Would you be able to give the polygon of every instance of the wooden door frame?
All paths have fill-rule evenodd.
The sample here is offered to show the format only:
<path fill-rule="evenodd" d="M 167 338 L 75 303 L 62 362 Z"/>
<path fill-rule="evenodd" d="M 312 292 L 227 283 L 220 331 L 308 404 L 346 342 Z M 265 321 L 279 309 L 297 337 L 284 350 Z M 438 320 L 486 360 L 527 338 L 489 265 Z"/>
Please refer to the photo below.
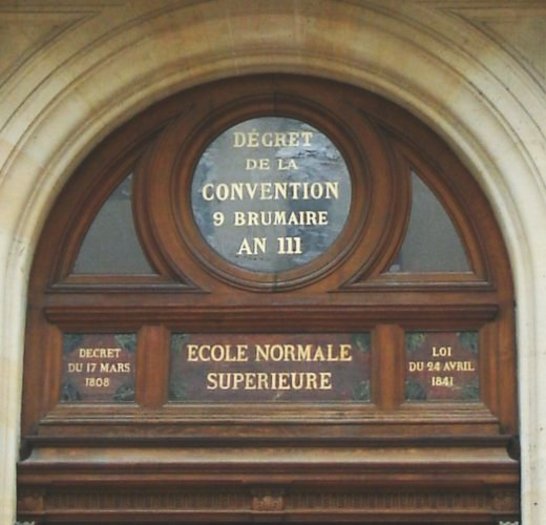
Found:
<path fill-rule="evenodd" d="M 308 95 L 309 79 L 276 75 L 224 81 L 170 98 L 118 130 L 88 157 L 65 188 L 41 237 L 30 282 L 23 425 L 28 454 L 20 464 L 21 513 L 33 518 L 91 520 L 90 497 L 108 498 L 104 485 L 120 498 L 141 498 L 146 487 L 161 487 L 151 505 L 159 505 L 165 487 L 176 482 L 181 488 L 171 498 L 186 502 L 164 519 L 273 519 L 277 516 L 327 521 L 339 516 L 339 501 L 346 498 L 349 506 L 342 508 L 348 520 L 377 520 L 388 510 L 389 519 L 409 519 L 393 494 L 401 492 L 417 505 L 418 497 L 430 497 L 429 507 L 414 516 L 419 522 L 434 518 L 440 496 L 435 486 L 450 494 L 441 515 L 444 522 L 458 523 L 463 515 L 482 523 L 517 512 L 517 464 L 506 451 L 517 431 L 513 334 L 513 295 L 508 258 L 490 207 L 471 176 L 438 137 L 400 108 L 363 91 L 327 81 L 311 80 L 317 92 Z M 204 270 L 189 251 L 170 260 L 142 222 L 138 224 L 146 253 L 162 253 L 162 257 L 152 258 L 158 277 L 77 276 L 70 273 L 83 233 L 113 187 L 134 166 L 141 181 L 159 165 L 172 174 L 176 157 L 169 154 L 181 109 L 189 100 L 197 115 L 181 126 L 190 126 L 192 138 L 209 102 L 228 108 L 237 100 L 244 114 L 254 94 L 310 98 L 319 112 L 346 115 L 358 104 L 366 122 L 390 148 L 379 162 L 396 172 L 417 165 L 451 214 L 468 249 L 473 275 L 415 275 L 400 279 L 384 273 L 384 264 L 399 246 L 403 235 L 392 235 L 392 245 L 358 239 L 350 254 L 330 274 L 305 282 L 287 279 L 285 291 L 275 291 L 275 307 L 271 306 L 268 286 L 257 289 L 240 277 L 233 281 Z M 369 407 L 309 406 L 274 407 L 181 407 L 167 402 L 168 354 L 152 362 L 144 349 L 149 346 L 167 347 L 170 332 L 180 329 L 180 318 L 188 331 L 218 330 L 218 318 L 231 331 L 297 330 L 372 330 L 375 360 L 373 402 Z M 480 344 L 487 349 L 482 367 L 483 407 L 459 405 L 416 407 L 404 403 L 401 386 L 404 330 L 464 330 L 480 330 Z M 85 330 L 136 330 L 139 338 L 136 406 L 73 406 L 59 404 L 62 333 Z M 45 486 L 46 477 L 65 491 L 72 487 L 80 506 L 70 514 L 56 490 Z M 137 189 L 137 215 L 147 207 L 146 197 L 162 195 L 160 185 Z M 117 502 L 101 519 L 130 520 L 129 506 Z M 328 504 L 315 516 L 311 502 L 313 490 Z M 368 510 L 378 485 L 384 488 L 380 509 Z M 135 487 L 130 496 L 118 490 L 120 481 Z M 380 450 L 387 458 L 377 467 L 370 467 Z M 108 469 L 94 462 L 97 453 L 108 460 Z M 204 457 L 196 466 L 190 456 L 197 452 Z M 59 239 L 63 250 L 51 247 L 51 238 Z M 163 224 L 173 219 L 160 213 L 156 220 Z M 184 145 L 190 153 L 203 141 Z M 410 448 L 414 456 L 409 465 L 404 458 Z M 228 490 L 234 483 L 242 500 Z M 315 477 L 321 479 L 320 491 L 315 491 Z M 213 497 L 211 508 L 199 503 Z M 190 232 L 186 247 L 197 240 Z M 472 499 L 481 485 L 481 500 Z M 276 460 L 267 459 L 272 447 Z M 358 165 L 357 151 L 350 165 Z M 402 470 L 410 478 L 400 481 Z M 280 307 L 286 318 L 277 318 Z"/>

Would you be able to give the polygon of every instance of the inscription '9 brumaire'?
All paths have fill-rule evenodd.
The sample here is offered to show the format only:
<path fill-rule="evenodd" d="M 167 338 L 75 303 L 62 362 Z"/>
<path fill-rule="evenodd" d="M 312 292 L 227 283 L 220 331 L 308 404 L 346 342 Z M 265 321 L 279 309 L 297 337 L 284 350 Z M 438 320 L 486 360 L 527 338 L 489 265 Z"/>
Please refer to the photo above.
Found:
<path fill-rule="evenodd" d="M 294 119 L 275 117 L 263 117 L 242 122 L 222 133 L 204 152 L 196 168 L 192 183 L 192 209 L 196 223 L 205 240 L 218 254 L 231 263 L 251 271 L 274 273 L 294 268 L 307 263 L 319 256 L 334 243 L 347 221 L 351 200 L 351 182 L 346 164 L 339 151 L 327 136 L 308 124 Z"/>

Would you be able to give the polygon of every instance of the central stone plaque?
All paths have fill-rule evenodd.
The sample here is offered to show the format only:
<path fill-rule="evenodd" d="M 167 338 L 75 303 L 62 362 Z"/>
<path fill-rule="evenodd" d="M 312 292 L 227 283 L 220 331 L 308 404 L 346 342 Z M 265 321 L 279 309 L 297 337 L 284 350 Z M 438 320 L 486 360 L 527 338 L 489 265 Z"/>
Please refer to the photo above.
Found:
<path fill-rule="evenodd" d="M 191 196 L 192 212 L 198 228 L 208 245 L 218 254 L 230 263 L 247 270 L 265 273 L 276 273 L 293 269 L 309 263 L 321 255 L 333 245 L 347 222 L 351 204 L 351 181 L 347 166 L 339 150 L 325 134 L 305 122 L 289 118 L 275 117 L 262 117 L 242 122 L 224 131 L 206 148 L 196 167 L 192 181 Z"/>

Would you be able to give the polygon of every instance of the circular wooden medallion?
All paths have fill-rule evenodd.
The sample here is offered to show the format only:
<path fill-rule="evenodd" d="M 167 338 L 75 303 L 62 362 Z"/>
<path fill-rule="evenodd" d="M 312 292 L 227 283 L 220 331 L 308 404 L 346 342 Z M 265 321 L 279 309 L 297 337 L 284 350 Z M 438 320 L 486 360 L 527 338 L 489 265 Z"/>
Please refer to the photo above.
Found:
<path fill-rule="evenodd" d="M 322 87 L 314 92 L 303 90 L 298 79 L 260 77 L 237 83 L 237 89 L 228 89 L 233 82 L 212 84 L 208 90 L 191 92 L 180 98 L 179 114 L 159 135 L 139 169 L 136 187 L 137 202 L 140 211 L 139 233 L 152 255 L 155 265 L 207 289 L 225 285 L 256 291 L 287 290 L 320 283 L 323 288 L 335 287 L 359 274 L 377 271 L 396 251 L 407 216 L 407 177 L 395 177 L 393 167 L 395 161 L 381 135 L 363 111 L 357 110 L 359 98 L 350 88 L 342 98 L 337 84 L 317 82 Z"/>

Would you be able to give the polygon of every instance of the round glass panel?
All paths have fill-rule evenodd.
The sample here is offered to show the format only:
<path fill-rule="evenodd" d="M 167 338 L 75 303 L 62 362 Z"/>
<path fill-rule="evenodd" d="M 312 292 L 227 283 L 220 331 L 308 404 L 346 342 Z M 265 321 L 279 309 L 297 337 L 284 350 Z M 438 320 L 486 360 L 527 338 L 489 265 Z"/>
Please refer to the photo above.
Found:
<path fill-rule="evenodd" d="M 263 117 L 245 121 L 226 130 L 207 147 L 200 159 L 193 175 L 191 201 L 193 216 L 202 236 L 213 250 L 230 263 L 247 270 L 265 273 L 276 273 L 293 269 L 306 264 L 321 256 L 337 239 L 348 218 L 351 201 L 351 181 L 347 166 L 339 150 L 325 134 L 305 122 L 289 118 L 275 117 Z"/>

